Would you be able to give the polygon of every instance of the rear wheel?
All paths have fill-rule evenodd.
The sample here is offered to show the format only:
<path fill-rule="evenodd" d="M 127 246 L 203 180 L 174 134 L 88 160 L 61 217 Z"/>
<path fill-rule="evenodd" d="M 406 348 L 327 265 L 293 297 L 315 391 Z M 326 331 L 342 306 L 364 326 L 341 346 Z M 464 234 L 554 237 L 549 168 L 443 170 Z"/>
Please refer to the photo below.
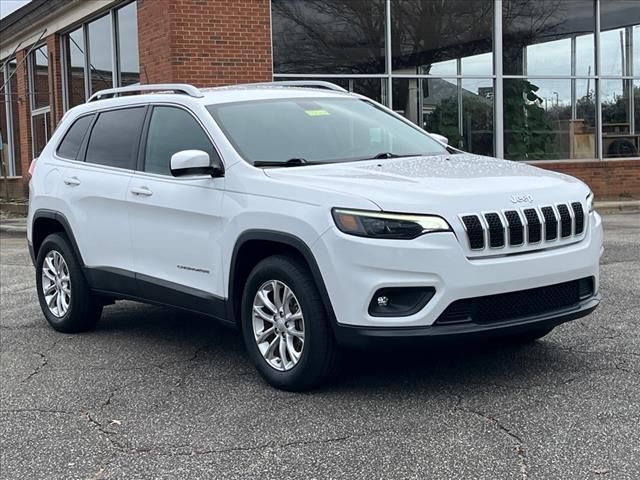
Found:
<path fill-rule="evenodd" d="M 337 348 L 320 295 L 306 265 L 295 257 L 284 255 L 277 255 L 263 260 L 253 269 L 246 283 L 243 296 L 241 317 L 244 342 L 249 354 L 262 377 L 274 387 L 292 391 L 300 391 L 315 387 L 332 374 L 337 363 Z"/>
<path fill-rule="evenodd" d="M 56 330 L 67 333 L 74 333 L 92 329 L 100 318 L 102 311 L 102 304 L 91 292 L 78 262 L 65 236 L 57 233 L 46 237 L 39 250 L 36 263 L 36 282 L 39 301 L 42 310 L 49 324 Z"/>

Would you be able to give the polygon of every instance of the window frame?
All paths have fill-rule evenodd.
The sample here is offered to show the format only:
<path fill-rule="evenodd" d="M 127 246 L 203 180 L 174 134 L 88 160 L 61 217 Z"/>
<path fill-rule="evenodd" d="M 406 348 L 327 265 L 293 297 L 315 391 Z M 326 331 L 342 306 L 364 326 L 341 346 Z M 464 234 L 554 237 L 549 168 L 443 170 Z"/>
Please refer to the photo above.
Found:
<path fill-rule="evenodd" d="M 160 178 L 169 178 L 177 180 L 189 180 L 201 178 L 212 178 L 207 174 L 182 177 L 175 177 L 172 175 L 161 174 L 145 171 L 145 158 L 148 139 L 149 127 L 154 109 L 160 107 L 164 107 L 177 108 L 184 111 L 194 119 L 200 127 L 211 144 L 218 159 L 209 158 L 212 166 L 216 160 L 223 176 L 225 171 L 225 165 L 219 149 L 211 134 L 195 112 L 184 105 L 170 102 L 149 103 L 147 114 L 142 128 L 135 173 L 138 174 L 147 175 Z"/>

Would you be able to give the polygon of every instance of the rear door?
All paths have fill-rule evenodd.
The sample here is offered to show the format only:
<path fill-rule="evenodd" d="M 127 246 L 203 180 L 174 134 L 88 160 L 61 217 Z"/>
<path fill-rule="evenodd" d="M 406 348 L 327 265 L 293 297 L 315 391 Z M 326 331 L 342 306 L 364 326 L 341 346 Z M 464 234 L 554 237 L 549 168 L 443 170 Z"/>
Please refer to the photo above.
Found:
<path fill-rule="evenodd" d="M 127 191 L 135 166 L 147 106 L 136 106 L 102 111 L 95 114 L 76 161 L 70 162 L 63 175 L 65 195 L 69 202 L 71 215 L 70 222 L 84 261 L 87 267 L 98 269 L 104 272 L 121 273 L 131 277 L 133 262 L 128 212 L 126 207 Z M 107 290 L 109 286 L 97 285 Z"/>
<path fill-rule="evenodd" d="M 224 178 L 212 178 L 209 174 L 175 178 L 170 173 L 170 157 L 178 151 L 195 149 L 207 152 L 212 160 L 220 163 L 220 158 L 211 139 L 194 113 L 179 105 L 155 105 L 150 112 L 143 136 L 147 140 L 140 153 L 139 170 L 134 173 L 127 196 L 130 215 L 134 262 L 142 294 L 149 299 L 199 311 L 221 306 L 220 300 L 223 296 L 220 240 L 223 224 L 222 209 Z"/>

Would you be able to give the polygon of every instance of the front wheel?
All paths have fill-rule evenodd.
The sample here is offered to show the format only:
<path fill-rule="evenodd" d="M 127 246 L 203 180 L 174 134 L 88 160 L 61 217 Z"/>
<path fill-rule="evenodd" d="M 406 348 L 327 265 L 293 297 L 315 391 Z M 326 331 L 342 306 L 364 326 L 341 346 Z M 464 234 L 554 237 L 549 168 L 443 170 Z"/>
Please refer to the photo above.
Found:
<path fill-rule="evenodd" d="M 315 387 L 332 374 L 337 363 L 337 348 L 319 292 L 306 265 L 295 257 L 286 255 L 277 255 L 261 261 L 250 274 L 244 289 L 241 316 L 243 336 L 246 348 L 256 367 L 264 379 L 274 387 L 285 390 L 300 391 Z"/>

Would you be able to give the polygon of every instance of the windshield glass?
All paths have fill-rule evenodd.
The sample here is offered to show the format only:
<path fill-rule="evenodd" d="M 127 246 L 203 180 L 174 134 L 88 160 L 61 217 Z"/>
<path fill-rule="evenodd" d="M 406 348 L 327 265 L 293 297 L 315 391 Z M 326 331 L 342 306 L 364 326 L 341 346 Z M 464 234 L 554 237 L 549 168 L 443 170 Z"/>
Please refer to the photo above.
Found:
<path fill-rule="evenodd" d="M 446 149 L 426 134 L 386 112 L 368 101 L 352 98 L 297 98 L 293 99 L 275 99 L 211 105 L 207 108 L 240 155 L 248 162 L 285 162 L 295 159 L 297 164 L 320 162 L 341 162 L 401 156 L 447 154 Z"/>

